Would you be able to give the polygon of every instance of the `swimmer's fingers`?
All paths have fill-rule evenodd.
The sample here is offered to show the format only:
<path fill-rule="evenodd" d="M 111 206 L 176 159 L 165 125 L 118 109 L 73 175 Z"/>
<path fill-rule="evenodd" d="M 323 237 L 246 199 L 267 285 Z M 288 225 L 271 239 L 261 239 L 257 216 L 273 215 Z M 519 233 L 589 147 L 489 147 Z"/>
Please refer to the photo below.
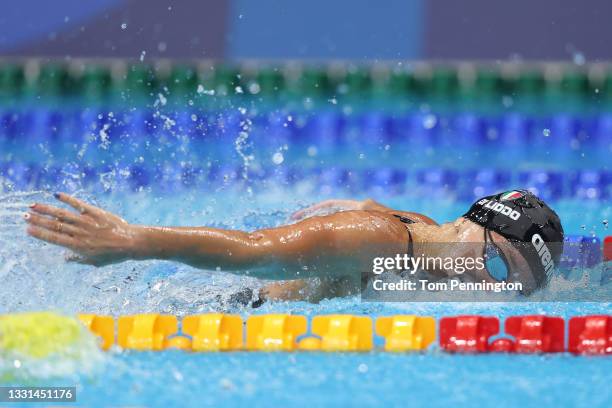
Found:
<path fill-rule="evenodd" d="M 73 236 L 81 235 L 81 229 L 75 225 L 46 217 L 32 213 L 27 213 L 25 217 L 26 222 L 34 226 L 45 229 L 51 232 Z"/>
<path fill-rule="evenodd" d="M 69 223 L 74 224 L 79 224 L 81 220 L 78 215 L 68 210 L 44 204 L 37 203 L 31 206 L 31 211 L 36 213 L 53 217 L 60 221 Z"/>
<path fill-rule="evenodd" d="M 54 195 L 58 200 L 63 202 L 69 205 L 75 209 L 82 214 L 96 215 L 100 215 L 104 213 L 103 209 L 98 208 L 72 196 L 64 193 L 58 193 Z"/>
<path fill-rule="evenodd" d="M 67 235 L 50 231 L 44 228 L 33 225 L 30 225 L 27 230 L 28 234 L 34 237 L 49 243 L 69 248 L 77 251 L 80 246 L 78 241 L 74 238 Z"/>

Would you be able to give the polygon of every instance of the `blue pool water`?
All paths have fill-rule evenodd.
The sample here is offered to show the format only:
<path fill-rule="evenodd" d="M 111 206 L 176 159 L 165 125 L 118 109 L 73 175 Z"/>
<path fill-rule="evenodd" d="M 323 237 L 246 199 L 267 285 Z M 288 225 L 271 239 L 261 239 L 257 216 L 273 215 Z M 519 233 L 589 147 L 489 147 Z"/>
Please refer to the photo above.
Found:
<path fill-rule="evenodd" d="M 327 300 L 315 305 L 301 302 L 267 304 L 255 311 L 228 304 L 227 297 L 242 288 L 262 286 L 258 279 L 200 270 L 169 262 L 128 262 L 99 269 L 65 263 L 63 250 L 26 238 L 21 215 L 31 201 L 53 202 L 52 191 L 68 191 L 121 215 L 130 222 L 159 225 L 202 225 L 249 230 L 283 224 L 294 210 L 321 199 L 336 197 L 372 198 L 398 208 L 425 213 L 441 223 L 458 217 L 475 197 L 508 188 L 530 187 L 546 198 L 559 213 L 567 233 L 603 237 L 610 234 L 608 224 L 612 211 L 610 182 L 608 117 L 599 113 L 586 117 L 481 116 L 463 113 L 418 112 L 395 114 L 374 112 L 361 115 L 331 110 L 300 113 L 237 108 L 213 114 L 188 109 L 176 112 L 128 110 L 125 114 L 111 110 L 67 109 L 56 112 L 45 107 L 27 106 L 4 111 L 0 135 L 2 191 L 0 195 L 0 311 L 49 310 L 119 315 L 146 311 L 179 315 L 221 310 L 243 314 L 281 312 L 307 315 L 349 313 L 376 316 L 405 313 L 439 316 L 472 313 L 501 316 L 535 313 L 563 316 L 610 313 L 612 288 L 606 265 L 590 268 L 582 276 L 556 277 L 546 291 L 568 293 L 568 302 L 482 303 L 383 303 L 363 302 L 357 297 Z M 473 406 L 476 401 L 494 402 L 498 406 L 610 406 L 611 359 L 566 356 L 452 356 L 434 349 L 422 354 L 389 354 L 378 352 L 359 354 L 232 353 L 210 354 L 113 352 L 93 358 L 90 365 L 29 363 L 16 369 L 13 361 L 0 360 L 0 371 L 16 378 L 13 382 L 46 385 L 78 385 L 78 402 L 84 406 L 221 406 L 336 406 L 340 405 L 369 406 Z M 601 302 L 579 302 L 584 291 L 597 293 Z"/>

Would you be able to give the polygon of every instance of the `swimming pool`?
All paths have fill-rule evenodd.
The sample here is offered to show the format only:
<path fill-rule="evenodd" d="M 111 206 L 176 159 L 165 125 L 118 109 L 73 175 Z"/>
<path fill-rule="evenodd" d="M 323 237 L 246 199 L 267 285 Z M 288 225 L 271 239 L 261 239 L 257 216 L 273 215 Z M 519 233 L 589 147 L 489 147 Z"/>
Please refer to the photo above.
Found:
<path fill-rule="evenodd" d="M 472 199 L 493 192 L 525 185 L 537 191 L 559 212 L 567 234 L 609 236 L 608 223 L 612 210 L 609 161 L 611 120 L 604 104 L 584 101 L 578 106 L 547 103 L 518 102 L 522 93 L 515 94 L 512 104 L 502 96 L 487 103 L 443 103 L 427 92 L 417 97 L 373 97 L 366 103 L 349 92 L 314 96 L 301 89 L 297 96 L 242 97 L 256 88 L 251 84 L 235 84 L 232 73 L 224 96 L 218 87 L 192 82 L 188 95 L 162 86 L 135 96 L 88 100 L 85 93 L 76 96 L 28 95 L 2 105 L 0 134 L 2 190 L 0 197 L 0 252 L 0 311 L 51 310 L 118 315 L 149 312 L 183 315 L 212 311 L 228 311 L 242 314 L 282 312 L 306 315 L 345 313 L 379 316 L 403 313 L 437 316 L 465 314 L 509 315 L 539 313 L 565 317 L 609 313 L 612 284 L 607 266 L 597 265 L 579 276 L 557 276 L 545 291 L 568 293 L 568 302 L 482 303 L 415 302 L 411 303 L 361 302 L 358 297 L 328 300 L 316 305 L 300 302 L 266 304 L 255 311 L 228 303 L 228 296 L 245 287 L 260 287 L 260 280 L 200 270 L 169 262 L 130 262 L 98 269 L 65 263 L 62 250 L 26 238 L 21 214 L 32 200 L 51 202 L 54 190 L 68 191 L 120 214 L 131 222 L 160 225 L 200 225 L 251 229 L 282 224 L 295 209 L 321 199 L 336 197 L 374 198 L 386 204 L 427 214 L 438 221 L 450 220 L 463 213 Z M 15 368 L 12 361 L 0 361 L 0 371 L 32 384 L 78 385 L 78 402 L 84 406 L 128 405 L 153 406 L 279 405 L 300 406 L 442 405 L 471 406 L 475 400 L 492 401 L 501 406 L 581 405 L 608 406 L 612 365 L 610 358 L 579 358 L 567 355 L 522 356 L 512 355 L 455 356 L 433 350 L 424 354 L 352 353 L 219 353 L 205 354 L 129 352 L 107 354 L 82 368 L 59 364 Z M 580 302 L 582 290 L 598 294 L 599 302 Z"/>

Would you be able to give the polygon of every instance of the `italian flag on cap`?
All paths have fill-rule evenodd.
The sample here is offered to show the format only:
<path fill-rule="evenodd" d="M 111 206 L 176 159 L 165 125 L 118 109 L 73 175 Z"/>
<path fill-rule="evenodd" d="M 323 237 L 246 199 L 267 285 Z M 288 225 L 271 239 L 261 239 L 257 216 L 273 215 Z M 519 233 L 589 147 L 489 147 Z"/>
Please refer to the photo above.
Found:
<path fill-rule="evenodd" d="M 500 199 L 505 201 L 506 200 L 511 200 L 519 198 L 523 196 L 524 195 L 520 192 L 516 191 L 511 191 L 503 194 Z"/>

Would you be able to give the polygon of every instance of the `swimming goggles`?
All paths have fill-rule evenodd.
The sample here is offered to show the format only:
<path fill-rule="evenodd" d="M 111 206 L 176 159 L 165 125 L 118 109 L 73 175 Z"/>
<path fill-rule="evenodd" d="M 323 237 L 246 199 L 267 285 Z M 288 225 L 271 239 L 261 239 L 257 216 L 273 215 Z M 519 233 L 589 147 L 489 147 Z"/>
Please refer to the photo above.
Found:
<path fill-rule="evenodd" d="M 490 231 L 486 228 L 485 228 L 483 257 L 485 262 L 485 268 L 490 276 L 497 281 L 507 281 L 510 269 L 506 257 L 498 246 L 494 243 Z"/>

